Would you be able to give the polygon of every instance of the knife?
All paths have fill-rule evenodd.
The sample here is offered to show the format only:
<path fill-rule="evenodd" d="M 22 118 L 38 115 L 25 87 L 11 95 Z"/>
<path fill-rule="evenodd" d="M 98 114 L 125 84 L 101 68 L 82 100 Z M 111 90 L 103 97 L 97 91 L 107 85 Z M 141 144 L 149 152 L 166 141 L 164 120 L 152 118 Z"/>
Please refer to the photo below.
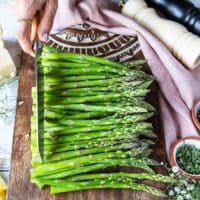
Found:
<path fill-rule="evenodd" d="M 35 57 L 35 81 L 36 99 L 36 111 L 35 109 L 36 115 L 36 139 L 37 151 L 38 155 L 37 158 L 38 162 L 42 162 L 43 159 L 42 156 L 40 141 L 41 137 L 39 136 L 41 135 L 40 132 L 39 113 L 39 92 L 38 75 L 38 59 L 37 59 L 40 53 L 39 48 L 40 50 L 42 45 L 41 42 L 36 39 L 38 38 L 37 35 L 38 19 L 38 15 L 36 15 L 32 22 L 31 33 L 31 41 L 35 42 L 34 43 Z"/>

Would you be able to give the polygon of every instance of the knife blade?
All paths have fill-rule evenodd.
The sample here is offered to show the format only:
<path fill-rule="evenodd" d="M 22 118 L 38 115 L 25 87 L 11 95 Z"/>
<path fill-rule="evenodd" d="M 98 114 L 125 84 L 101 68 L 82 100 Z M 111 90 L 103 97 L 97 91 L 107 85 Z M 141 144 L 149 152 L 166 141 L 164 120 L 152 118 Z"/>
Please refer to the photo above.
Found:
<path fill-rule="evenodd" d="M 42 44 L 37 39 L 37 31 L 38 19 L 37 14 L 32 23 L 31 34 L 31 39 L 34 43 L 35 57 L 35 82 L 36 100 L 36 110 L 35 108 L 36 116 L 36 135 L 37 155 L 38 153 L 37 158 L 38 162 L 42 162 L 42 155 L 40 141 L 41 141 L 40 132 L 39 114 L 39 92 L 38 75 L 39 77 L 38 70 L 38 58 L 40 53 L 39 49 L 41 48 Z"/>
<path fill-rule="evenodd" d="M 41 139 L 40 134 L 41 136 L 40 131 L 39 114 L 39 91 L 38 76 L 39 76 L 38 71 L 38 60 L 37 60 L 39 53 L 38 51 L 41 46 L 41 43 L 39 41 L 35 41 L 34 44 L 34 48 L 36 53 L 35 66 L 35 79 L 36 101 L 36 111 L 35 109 L 36 115 L 36 140 L 38 156 L 38 161 L 42 162 L 42 154 L 40 146 L 40 137 Z"/>

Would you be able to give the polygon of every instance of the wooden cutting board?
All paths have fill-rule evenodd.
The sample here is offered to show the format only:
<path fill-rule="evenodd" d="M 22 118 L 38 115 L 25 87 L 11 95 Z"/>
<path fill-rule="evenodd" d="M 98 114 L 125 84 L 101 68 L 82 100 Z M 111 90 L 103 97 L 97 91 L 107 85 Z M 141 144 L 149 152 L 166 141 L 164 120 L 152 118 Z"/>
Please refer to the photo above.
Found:
<path fill-rule="evenodd" d="M 8 195 L 8 200 L 161 200 L 161 198 L 156 197 L 143 192 L 131 190 L 130 189 L 116 190 L 112 189 L 88 190 L 76 192 L 64 193 L 56 195 L 50 195 L 48 188 L 41 190 L 35 185 L 30 182 L 31 155 L 30 146 L 30 129 L 32 109 L 31 88 L 34 86 L 35 82 L 34 59 L 26 54 L 22 53 L 21 60 L 21 67 L 19 73 L 19 85 L 17 103 L 15 123 L 12 151 L 10 174 L 9 180 Z M 157 112 L 152 120 L 155 130 L 158 136 L 156 143 L 153 148 L 154 149 L 152 157 L 159 161 L 165 160 L 165 154 L 163 146 L 163 141 L 161 128 L 159 119 L 158 112 Z M 153 93 L 149 95 L 149 99 L 152 104 L 158 109 L 157 101 L 155 93 L 158 87 L 155 84 L 153 88 Z M 155 186 L 159 188 L 165 189 L 166 185 L 159 183 L 148 181 L 149 184 Z M 164 168 L 156 168 L 156 171 L 163 174 L 166 172 Z M 137 54 L 137 58 L 142 58 L 143 56 L 141 53 Z M 52 38 L 51 42 L 56 38 Z M 118 58 L 120 59 L 120 55 Z"/>

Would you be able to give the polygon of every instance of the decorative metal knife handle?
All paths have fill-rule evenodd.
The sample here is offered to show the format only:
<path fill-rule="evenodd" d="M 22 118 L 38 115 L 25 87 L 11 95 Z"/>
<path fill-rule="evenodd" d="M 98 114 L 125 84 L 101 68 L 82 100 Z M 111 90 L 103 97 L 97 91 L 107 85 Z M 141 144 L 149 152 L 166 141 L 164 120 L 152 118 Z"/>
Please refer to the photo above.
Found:
<path fill-rule="evenodd" d="M 192 3 L 187 0 L 146 0 L 146 1 L 148 5 L 157 9 L 167 17 L 184 25 L 190 31 L 200 36 L 200 10 L 193 5 Z"/>

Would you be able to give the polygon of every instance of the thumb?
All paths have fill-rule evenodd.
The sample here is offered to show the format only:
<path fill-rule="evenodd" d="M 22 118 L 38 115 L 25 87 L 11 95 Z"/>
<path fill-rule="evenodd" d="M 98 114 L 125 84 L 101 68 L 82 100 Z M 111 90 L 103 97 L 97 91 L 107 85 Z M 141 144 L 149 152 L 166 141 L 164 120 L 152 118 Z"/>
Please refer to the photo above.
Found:
<path fill-rule="evenodd" d="M 47 0 L 44 8 L 44 12 L 42 17 L 38 26 L 38 34 L 39 40 L 43 41 L 44 43 L 47 40 L 48 36 L 49 33 L 52 27 L 53 23 L 57 8 L 58 4 L 58 1 L 56 0 Z"/>

